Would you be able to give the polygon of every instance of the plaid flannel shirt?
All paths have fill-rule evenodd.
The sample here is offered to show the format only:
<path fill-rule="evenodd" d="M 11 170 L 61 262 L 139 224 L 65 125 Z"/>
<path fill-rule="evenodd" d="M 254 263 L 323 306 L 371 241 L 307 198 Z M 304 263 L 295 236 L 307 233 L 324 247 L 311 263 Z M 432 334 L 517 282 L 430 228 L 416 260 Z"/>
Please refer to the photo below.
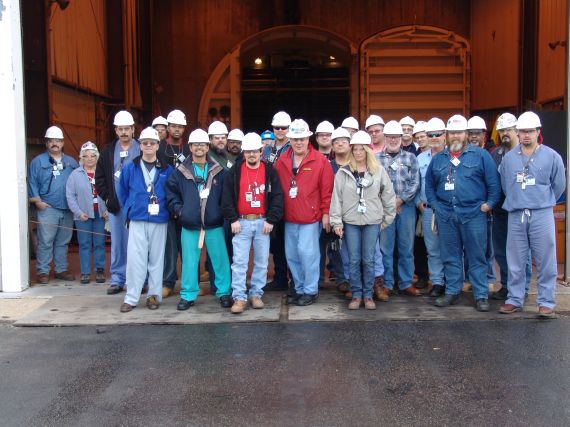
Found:
<path fill-rule="evenodd" d="M 394 157 L 390 156 L 386 151 L 376 154 L 376 158 L 385 169 L 387 171 L 393 185 L 396 196 L 402 199 L 406 203 L 414 203 L 414 199 L 420 187 L 419 165 L 415 155 L 400 149 L 400 152 Z"/>

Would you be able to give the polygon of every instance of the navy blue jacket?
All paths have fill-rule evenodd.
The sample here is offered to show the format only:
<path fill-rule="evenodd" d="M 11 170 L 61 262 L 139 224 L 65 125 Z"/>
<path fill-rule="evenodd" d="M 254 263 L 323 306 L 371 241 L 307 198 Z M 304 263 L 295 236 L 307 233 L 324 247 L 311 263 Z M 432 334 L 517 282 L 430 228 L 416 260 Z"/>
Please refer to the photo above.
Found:
<path fill-rule="evenodd" d="M 209 229 L 223 226 L 224 218 L 222 214 L 221 205 L 222 192 L 226 173 L 221 165 L 208 156 L 208 173 L 205 186 L 210 190 L 208 199 L 200 199 L 198 185 L 195 180 L 194 169 L 191 158 L 187 158 L 171 175 L 167 183 L 167 199 L 168 209 L 184 228 L 192 230 Z"/>
<path fill-rule="evenodd" d="M 145 221 L 155 223 L 163 223 L 168 222 L 169 214 L 166 204 L 166 184 L 168 179 L 172 172 L 172 168 L 163 161 L 158 160 L 155 166 L 156 170 L 154 180 L 154 192 L 158 199 L 159 209 L 159 215 L 150 215 L 148 212 L 148 207 L 150 200 L 141 165 L 141 156 L 137 156 L 132 162 L 127 164 L 122 170 L 119 182 L 119 193 L 118 195 L 126 217 L 130 221 Z"/>

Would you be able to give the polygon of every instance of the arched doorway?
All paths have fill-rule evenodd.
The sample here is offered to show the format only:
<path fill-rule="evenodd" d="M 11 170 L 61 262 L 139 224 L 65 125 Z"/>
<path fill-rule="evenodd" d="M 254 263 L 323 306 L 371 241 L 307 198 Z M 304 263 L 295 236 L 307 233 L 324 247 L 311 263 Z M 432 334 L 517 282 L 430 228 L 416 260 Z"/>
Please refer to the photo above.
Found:
<path fill-rule="evenodd" d="M 415 25 L 394 28 L 379 33 L 365 40 L 360 46 L 360 68 L 361 72 L 360 91 L 360 109 L 361 117 L 366 117 L 370 114 L 381 114 L 385 120 L 398 119 L 409 114 L 417 120 L 426 120 L 434 116 L 445 118 L 457 113 L 468 114 L 470 107 L 470 48 L 468 40 L 454 33 L 440 28 Z"/>
<path fill-rule="evenodd" d="M 294 117 L 304 117 L 313 129 L 318 122 L 326 118 L 338 125 L 345 116 L 358 113 L 357 68 L 357 53 L 355 47 L 347 40 L 333 33 L 319 28 L 306 26 L 282 26 L 263 31 L 245 40 L 224 57 L 210 77 L 202 95 L 199 110 L 199 124 L 205 127 L 213 118 L 223 119 L 230 127 L 239 127 L 247 131 L 262 131 L 269 126 L 272 114 L 281 109 L 286 110 Z"/>

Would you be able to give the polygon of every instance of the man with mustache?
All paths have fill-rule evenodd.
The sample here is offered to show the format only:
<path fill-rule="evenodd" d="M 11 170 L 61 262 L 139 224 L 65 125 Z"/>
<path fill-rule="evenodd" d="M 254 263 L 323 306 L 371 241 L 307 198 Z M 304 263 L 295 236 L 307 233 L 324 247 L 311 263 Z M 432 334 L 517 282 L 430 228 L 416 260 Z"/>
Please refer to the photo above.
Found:
<path fill-rule="evenodd" d="M 50 265 L 53 259 L 56 279 L 70 281 L 76 280 L 68 270 L 68 264 L 67 255 L 69 242 L 72 236 L 73 222 L 73 215 L 68 206 L 66 196 L 66 183 L 73 170 L 78 167 L 77 161 L 63 153 L 64 139 L 62 130 L 56 126 L 52 126 L 46 130 L 45 136 L 46 152 L 35 157 L 30 164 L 28 175 L 28 184 L 29 202 L 35 205 L 38 219 L 37 234 L 38 243 L 36 256 L 37 279 L 40 284 L 45 284 L 49 283 Z"/>
<path fill-rule="evenodd" d="M 435 215 L 440 239 L 440 252 L 446 280 L 445 295 L 438 297 L 434 304 L 439 307 L 446 307 L 458 302 L 464 281 L 463 256 L 464 250 L 469 264 L 468 274 L 472 283 L 476 309 L 482 311 L 489 311 L 486 255 L 487 240 L 487 214 L 500 200 L 500 184 L 496 167 L 489 153 L 481 148 L 470 145 L 467 140 L 467 120 L 462 115 L 454 115 L 448 121 L 446 126 L 448 147 L 433 157 L 426 174 L 425 182 L 426 198 Z"/>

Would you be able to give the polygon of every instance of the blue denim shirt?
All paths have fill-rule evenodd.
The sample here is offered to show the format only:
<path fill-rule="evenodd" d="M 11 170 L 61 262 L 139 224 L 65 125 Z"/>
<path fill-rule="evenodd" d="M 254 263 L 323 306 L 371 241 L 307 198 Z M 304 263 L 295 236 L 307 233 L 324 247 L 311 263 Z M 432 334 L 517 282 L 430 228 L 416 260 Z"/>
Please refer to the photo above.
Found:
<path fill-rule="evenodd" d="M 509 212 L 522 209 L 539 209 L 553 207 L 564 191 L 566 184 L 565 170 L 561 156 L 555 151 L 549 147 L 540 144 L 531 158 L 523 155 L 519 144 L 504 156 L 499 168 L 502 186 L 506 197 L 502 208 Z M 516 181 L 517 173 L 522 172 L 528 163 L 528 174 L 534 177 L 535 185 L 526 185 L 523 191 L 522 184 Z"/>
<path fill-rule="evenodd" d="M 415 204 L 416 206 L 421 202 L 428 204 L 425 192 L 425 179 L 428 167 L 431 162 L 432 158 L 432 150 L 430 149 L 420 153 L 417 157 L 418 164 L 419 168 L 420 180 L 420 190 L 417 194 L 415 200 Z"/>
<path fill-rule="evenodd" d="M 59 174 L 53 175 L 55 163 L 48 153 L 44 152 L 33 159 L 30 164 L 28 172 L 28 190 L 29 198 L 39 197 L 44 202 L 57 209 L 68 209 L 66 194 L 66 183 L 73 170 L 79 166 L 76 160 L 67 155 L 63 154 L 61 161 L 62 165 L 62 169 L 58 170 Z"/>
<path fill-rule="evenodd" d="M 400 198 L 406 203 L 413 204 L 415 196 L 419 189 L 420 184 L 420 180 L 418 162 L 415 155 L 401 149 L 399 153 L 394 157 L 390 156 L 386 151 L 382 152 L 376 154 L 376 158 L 388 173 L 393 185 L 396 196 Z"/>
<path fill-rule="evenodd" d="M 463 223 L 480 213 L 480 206 L 486 202 L 492 209 L 499 202 L 501 191 L 499 177 L 495 163 L 487 151 L 467 144 L 465 151 L 459 157 L 460 162 L 458 166 L 454 166 L 451 162 L 452 158 L 447 148 L 433 157 L 426 174 L 425 183 L 425 190 L 428 204 L 435 210 L 439 218 L 447 219 L 455 212 L 461 219 Z M 448 181 L 453 183 L 453 190 L 445 190 L 445 185 Z"/>

